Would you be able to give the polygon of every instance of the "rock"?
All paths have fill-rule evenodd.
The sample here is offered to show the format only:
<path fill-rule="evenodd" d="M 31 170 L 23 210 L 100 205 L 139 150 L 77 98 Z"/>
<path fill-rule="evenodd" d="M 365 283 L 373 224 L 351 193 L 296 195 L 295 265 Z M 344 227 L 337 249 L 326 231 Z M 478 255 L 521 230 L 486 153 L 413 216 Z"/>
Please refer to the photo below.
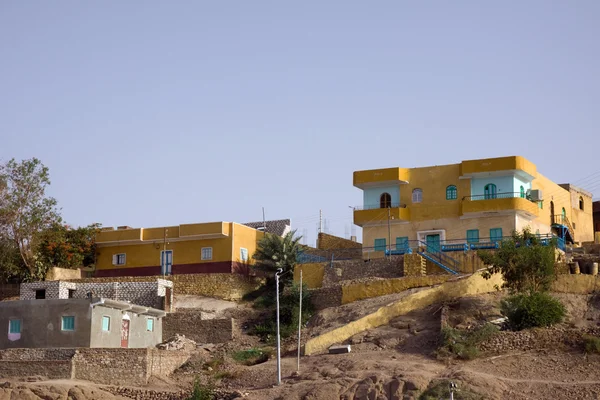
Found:
<path fill-rule="evenodd" d="M 166 341 L 162 343 L 157 345 L 157 349 L 168 350 L 190 350 L 196 348 L 196 343 L 192 340 L 187 338 L 183 335 L 176 334 L 170 338 Z"/>

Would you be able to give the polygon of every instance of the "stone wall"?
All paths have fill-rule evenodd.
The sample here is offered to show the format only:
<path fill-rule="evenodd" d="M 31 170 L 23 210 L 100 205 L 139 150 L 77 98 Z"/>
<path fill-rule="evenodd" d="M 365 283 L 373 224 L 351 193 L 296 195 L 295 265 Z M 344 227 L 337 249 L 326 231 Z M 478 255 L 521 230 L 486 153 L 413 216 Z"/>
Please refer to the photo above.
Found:
<path fill-rule="evenodd" d="M 264 280 L 256 278 L 247 278 L 238 274 L 206 273 L 208 274 L 181 274 L 168 276 L 169 281 L 173 282 L 173 290 L 175 294 L 195 295 L 220 298 L 228 300 L 240 300 L 244 295 L 253 291 L 260 287 Z M 163 277 L 159 276 L 117 277 L 87 278 L 74 281 L 82 283 L 119 282 L 151 282 Z"/>
<path fill-rule="evenodd" d="M 148 349 L 83 349 L 79 349 L 72 360 L 73 368 L 73 378 L 90 381 L 103 384 L 115 384 L 146 385 L 148 378 L 147 369 Z"/>
<path fill-rule="evenodd" d="M 23 378 L 31 376 L 40 376 L 49 379 L 71 379 L 72 373 L 70 361 L 60 360 L 39 360 L 35 361 L 4 361 L 0 362 L 0 378 Z"/>
<path fill-rule="evenodd" d="M 364 282 L 350 282 L 346 283 L 341 286 L 342 292 L 342 298 L 341 303 L 345 304 L 364 299 L 382 296 L 405 291 L 412 288 L 426 287 L 444 283 L 452 277 L 452 275 L 447 274 L 445 275 L 416 276 L 410 276 L 392 279 L 387 279 L 371 280 Z"/>
<path fill-rule="evenodd" d="M 354 241 L 331 235 L 322 232 L 318 234 L 317 244 L 317 248 L 321 250 L 326 250 L 349 249 L 362 249 L 362 244 Z"/>
<path fill-rule="evenodd" d="M 369 261 L 359 260 L 349 260 L 324 263 L 324 268 L 323 287 L 329 287 L 337 284 L 343 281 L 367 278 L 395 278 L 403 276 L 403 267 L 404 261 L 402 256 L 395 256 L 388 259 L 374 259 Z"/>
<path fill-rule="evenodd" d="M 188 361 L 190 354 L 185 351 L 169 351 L 154 349 L 148 349 L 147 368 L 147 373 L 149 376 L 166 377 L 170 375 L 181 366 Z"/>
<path fill-rule="evenodd" d="M 320 310 L 331 307 L 336 307 L 342 305 L 342 288 L 340 284 L 336 286 L 332 286 L 330 287 L 311 290 L 311 302 L 316 310 Z"/>
<path fill-rule="evenodd" d="M 51 267 L 48 272 L 45 279 L 47 281 L 65 280 L 72 279 L 80 279 L 82 274 L 80 269 L 69 269 L 65 268 Z"/>
<path fill-rule="evenodd" d="M 168 314 L 163 320 L 163 339 L 167 339 L 176 334 L 184 335 L 187 338 L 191 339 L 200 344 L 211 343 L 224 343 L 233 339 L 233 319 L 229 318 L 223 319 L 202 319 L 202 312 L 187 311 Z"/>
<path fill-rule="evenodd" d="M 57 360 L 66 361 L 71 359 L 75 353 L 77 349 L 69 348 L 15 348 L 13 349 L 6 349 L 0 350 L 0 361 L 22 361 Z"/>
<path fill-rule="evenodd" d="M 426 264 L 425 259 L 418 254 L 406 254 L 402 257 L 404 258 L 403 269 L 403 276 L 422 276 L 426 274 Z"/>

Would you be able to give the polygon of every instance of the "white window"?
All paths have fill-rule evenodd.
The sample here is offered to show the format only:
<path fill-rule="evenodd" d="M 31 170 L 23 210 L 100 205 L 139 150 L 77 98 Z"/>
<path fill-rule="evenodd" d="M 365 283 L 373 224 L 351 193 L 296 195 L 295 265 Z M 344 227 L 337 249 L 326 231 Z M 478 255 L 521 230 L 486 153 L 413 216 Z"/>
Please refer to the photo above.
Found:
<path fill-rule="evenodd" d="M 414 203 L 418 203 L 422 202 L 422 190 L 420 189 L 414 189 L 412 193 L 412 202 Z"/>
<path fill-rule="evenodd" d="M 201 259 L 204 260 L 212 260 L 212 247 L 205 247 L 201 249 Z"/>
<path fill-rule="evenodd" d="M 240 248 L 240 257 L 241 261 L 248 261 L 248 250 L 245 248 Z"/>
<path fill-rule="evenodd" d="M 112 261 L 113 265 L 125 265 L 126 261 L 126 255 L 125 253 L 121 253 L 119 254 L 115 254 L 113 255 L 113 259 Z"/>

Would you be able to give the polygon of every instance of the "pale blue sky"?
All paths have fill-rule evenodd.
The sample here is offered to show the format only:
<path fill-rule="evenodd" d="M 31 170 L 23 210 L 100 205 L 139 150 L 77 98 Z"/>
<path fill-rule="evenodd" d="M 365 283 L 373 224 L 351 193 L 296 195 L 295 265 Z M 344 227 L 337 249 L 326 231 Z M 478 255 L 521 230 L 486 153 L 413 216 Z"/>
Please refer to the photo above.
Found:
<path fill-rule="evenodd" d="M 600 195 L 600 23 L 600 1 L 456 1 L 452 2 L 358 1 L 237 1 L 128 1 L 0 1 L 0 159 L 38 157 L 52 170 L 51 194 L 59 200 L 65 220 L 76 225 L 98 222 L 107 225 L 155 226 L 216 220 L 259 221 L 263 205 L 268 219 L 291 217 L 294 227 L 308 231 L 308 243 L 314 242 L 319 208 L 328 220 L 329 231 L 343 236 L 348 232 L 352 215 L 348 206 L 361 204 L 361 190 L 352 187 L 353 170 L 395 166 L 410 167 L 452 163 L 466 159 L 521 154 L 536 163 L 539 171 L 556 181 L 577 183 Z"/>

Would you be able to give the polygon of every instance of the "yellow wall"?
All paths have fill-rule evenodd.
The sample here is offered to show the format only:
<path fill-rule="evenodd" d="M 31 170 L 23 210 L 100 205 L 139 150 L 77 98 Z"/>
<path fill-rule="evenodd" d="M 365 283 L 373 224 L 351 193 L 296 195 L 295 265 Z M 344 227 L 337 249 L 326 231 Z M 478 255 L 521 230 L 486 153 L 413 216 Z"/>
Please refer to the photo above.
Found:
<path fill-rule="evenodd" d="M 592 198 L 572 187 L 570 191 L 571 197 L 571 220 L 572 224 L 575 224 L 575 242 L 590 242 L 594 241 L 593 209 Z M 582 211 L 579 207 L 579 200 L 580 196 L 583 200 L 584 206 Z"/>
<path fill-rule="evenodd" d="M 351 283 L 342 285 L 342 304 L 345 304 L 364 299 L 382 296 L 390 294 L 402 292 L 411 288 L 430 286 L 443 283 L 452 277 L 449 275 L 435 275 L 431 276 L 405 277 L 389 279 L 385 279 L 359 283 Z"/>
<path fill-rule="evenodd" d="M 300 264 L 295 266 L 293 274 L 293 278 L 295 283 L 300 283 L 300 271 L 302 271 L 302 279 L 304 284 L 306 284 L 308 288 L 312 289 L 321 288 L 323 283 L 324 274 L 326 263 L 308 263 L 304 264 Z"/>
<path fill-rule="evenodd" d="M 533 176 L 537 173 L 536 167 L 533 163 L 521 156 L 510 156 L 508 157 L 491 158 L 483 159 L 462 161 L 461 166 L 461 175 L 467 175 L 488 172 L 504 171 L 511 170 L 522 170 Z"/>
<path fill-rule="evenodd" d="M 252 257 L 256 250 L 258 245 L 258 241 L 266 234 L 255 229 L 236 223 L 232 223 L 231 230 L 234 238 L 231 259 L 236 262 L 241 262 L 241 248 L 246 248 L 248 251 L 248 263 L 253 264 L 254 262 Z"/>

